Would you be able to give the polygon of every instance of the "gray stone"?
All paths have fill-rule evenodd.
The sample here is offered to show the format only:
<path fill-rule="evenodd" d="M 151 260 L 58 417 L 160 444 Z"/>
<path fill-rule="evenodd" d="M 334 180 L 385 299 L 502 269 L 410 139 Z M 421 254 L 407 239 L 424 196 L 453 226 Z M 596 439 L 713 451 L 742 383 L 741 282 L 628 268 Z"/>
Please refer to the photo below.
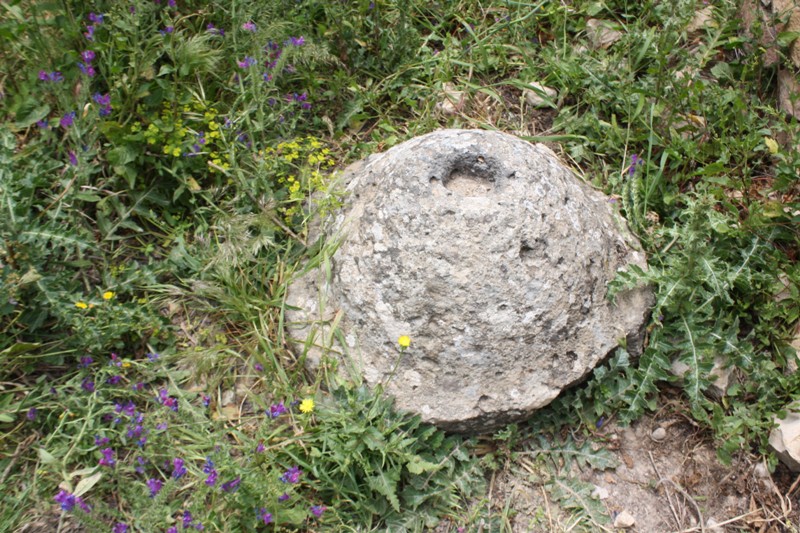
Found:
<path fill-rule="evenodd" d="M 769 436 L 769 446 L 780 460 L 793 472 L 800 472 L 800 404 L 787 407 L 787 417 L 780 419 L 776 418 L 775 421 L 778 427 L 773 428 Z"/>
<path fill-rule="evenodd" d="M 586 31 L 593 48 L 598 49 L 606 49 L 621 39 L 623 33 L 613 27 L 616 25 L 610 21 L 595 19 L 588 19 L 586 22 Z"/>
<path fill-rule="evenodd" d="M 667 434 L 666 429 L 662 427 L 658 427 L 651 433 L 651 437 L 654 441 L 659 442 L 663 441 L 666 438 Z"/>
<path fill-rule="evenodd" d="M 554 102 L 557 96 L 556 90 L 545 86 L 537 82 L 530 82 L 523 90 L 523 94 L 525 99 L 528 104 L 534 107 L 555 107 Z"/>
<path fill-rule="evenodd" d="M 554 399 L 562 389 L 579 381 L 623 341 L 634 356 L 642 350 L 644 324 L 652 301 L 650 288 L 638 287 L 617 294 L 616 305 L 607 299 L 607 283 L 630 263 L 646 268 L 644 254 L 607 197 L 574 176 L 548 148 L 497 132 L 470 130 L 442 130 L 411 140 L 370 158 L 350 177 L 346 205 L 322 231 L 341 240 L 331 261 L 297 279 L 290 287 L 286 317 L 290 336 L 312 369 L 339 358 L 338 370 L 363 379 L 371 386 L 382 384 L 399 408 L 420 414 L 424 420 L 456 432 L 485 432 L 522 419 Z M 396 341 L 401 334 L 411 336 L 412 345 L 402 353 Z M 337 325 L 343 335 L 332 333 Z"/>
<path fill-rule="evenodd" d="M 614 527 L 624 529 L 630 528 L 634 526 L 636 522 L 634 517 L 627 511 L 624 510 L 617 514 L 614 520 Z"/>

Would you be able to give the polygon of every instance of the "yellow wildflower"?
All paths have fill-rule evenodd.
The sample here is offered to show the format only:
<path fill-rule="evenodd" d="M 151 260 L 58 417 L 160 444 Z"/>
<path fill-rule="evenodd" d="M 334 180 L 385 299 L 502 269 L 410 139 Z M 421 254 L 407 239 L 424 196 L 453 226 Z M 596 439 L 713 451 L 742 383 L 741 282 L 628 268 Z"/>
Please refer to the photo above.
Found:
<path fill-rule="evenodd" d="M 398 338 L 398 343 L 402 349 L 409 348 L 411 341 L 410 337 L 403 335 Z"/>
<path fill-rule="evenodd" d="M 79 302 L 75 302 L 75 306 L 80 309 L 86 309 L 89 307 L 86 303 L 82 301 L 77 301 Z"/>
<path fill-rule="evenodd" d="M 107 291 L 102 294 L 102 298 L 105 300 L 109 300 L 114 297 L 115 293 L 111 291 Z"/>
<path fill-rule="evenodd" d="M 300 404 L 299 408 L 302 413 L 311 413 L 315 406 L 314 400 L 312 398 L 308 398 L 303 400 Z"/>

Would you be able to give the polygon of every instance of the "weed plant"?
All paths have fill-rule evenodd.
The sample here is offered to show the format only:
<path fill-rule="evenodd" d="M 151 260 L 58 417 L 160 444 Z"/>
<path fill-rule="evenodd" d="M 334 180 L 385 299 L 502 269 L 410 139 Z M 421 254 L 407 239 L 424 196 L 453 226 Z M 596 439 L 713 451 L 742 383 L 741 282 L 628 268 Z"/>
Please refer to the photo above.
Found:
<path fill-rule="evenodd" d="M 230 2 L 151 0 L 38 3 L 11 0 L 0 13 L 0 115 L 0 429 L 2 435 L 0 529 L 12 531 L 30 523 L 55 531 L 77 521 L 90 531 L 422 530 L 436 526 L 449 530 L 510 529 L 509 511 L 479 504 L 484 478 L 466 440 L 445 434 L 391 408 L 381 392 L 305 372 L 302 358 L 288 349 L 282 331 L 286 287 L 305 262 L 318 263 L 334 244 L 308 242 L 308 222 L 316 213 L 337 207 L 334 168 L 440 126 L 498 128 L 552 144 L 582 174 L 610 194 L 649 254 L 649 269 L 622 272 L 610 287 L 610 297 L 630 284 L 649 282 L 657 295 L 645 353 L 633 360 L 622 347 L 581 387 L 564 395 L 530 422 L 494 436 L 507 455 L 485 455 L 481 468 L 491 470 L 534 456 L 584 460 L 590 467 L 608 465 L 606 454 L 573 442 L 540 438 L 567 423 L 574 432 L 610 415 L 628 423 L 656 406 L 660 386 L 670 382 L 683 390 L 688 413 L 716 434 L 723 460 L 742 451 L 764 453 L 773 418 L 800 396 L 796 355 L 787 345 L 799 318 L 798 238 L 797 121 L 777 110 L 774 67 L 766 66 L 757 38 L 741 33 L 734 1 L 709 5 L 713 22 L 700 30 L 686 30 L 700 4 L 686 0 L 659 2 L 480 2 L 235 0 Z M 565 509 L 581 509 L 587 524 L 605 523 L 585 491 L 555 469 L 546 486 Z M 533 80 L 557 90 L 549 110 L 529 109 L 521 91 Z M 734 380 L 720 400 L 707 396 L 715 363 L 735 368 Z M 446 82 L 465 93 L 466 105 L 452 116 L 435 112 Z M 616 43 L 596 45 L 591 18 L 620 33 Z M 670 373 L 676 360 L 690 369 L 679 378 Z"/>

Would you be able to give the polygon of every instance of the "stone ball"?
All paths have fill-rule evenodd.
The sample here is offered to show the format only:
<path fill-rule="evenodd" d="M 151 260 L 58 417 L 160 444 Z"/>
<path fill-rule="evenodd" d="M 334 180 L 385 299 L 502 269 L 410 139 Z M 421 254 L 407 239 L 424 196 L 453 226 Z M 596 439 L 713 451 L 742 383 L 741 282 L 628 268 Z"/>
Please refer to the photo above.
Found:
<path fill-rule="evenodd" d="M 498 132 L 471 130 L 441 130 L 413 139 L 367 159 L 349 174 L 344 206 L 328 224 L 320 224 L 319 235 L 340 243 L 333 256 L 294 281 L 288 293 L 286 318 L 289 336 L 312 370 L 328 359 L 338 361 L 338 370 L 394 395 L 397 406 L 447 430 L 469 433 L 487 432 L 523 418 L 552 401 L 562 390 L 581 380 L 623 342 L 634 356 L 640 351 L 653 293 L 645 286 L 619 293 L 613 303 L 607 297 L 607 283 L 631 263 L 646 269 L 644 254 L 610 199 L 575 176 L 550 149 Z M 396 340 L 406 334 L 412 343 L 403 351 Z"/>

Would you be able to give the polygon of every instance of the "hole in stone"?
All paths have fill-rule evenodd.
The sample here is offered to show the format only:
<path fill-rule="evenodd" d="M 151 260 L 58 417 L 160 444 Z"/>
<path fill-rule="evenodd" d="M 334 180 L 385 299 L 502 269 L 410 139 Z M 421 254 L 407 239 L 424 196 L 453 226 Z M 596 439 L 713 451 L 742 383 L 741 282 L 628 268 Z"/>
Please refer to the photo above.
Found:
<path fill-rule="evenodd" d="M 482 156 L 476 157 L 466 157 L 454 165 L 449 174 L 444 178 L 443 183 L 447 189 L 463 196 L 486 196 L 493 192 L 495 185 L 495 172 Z"/>

